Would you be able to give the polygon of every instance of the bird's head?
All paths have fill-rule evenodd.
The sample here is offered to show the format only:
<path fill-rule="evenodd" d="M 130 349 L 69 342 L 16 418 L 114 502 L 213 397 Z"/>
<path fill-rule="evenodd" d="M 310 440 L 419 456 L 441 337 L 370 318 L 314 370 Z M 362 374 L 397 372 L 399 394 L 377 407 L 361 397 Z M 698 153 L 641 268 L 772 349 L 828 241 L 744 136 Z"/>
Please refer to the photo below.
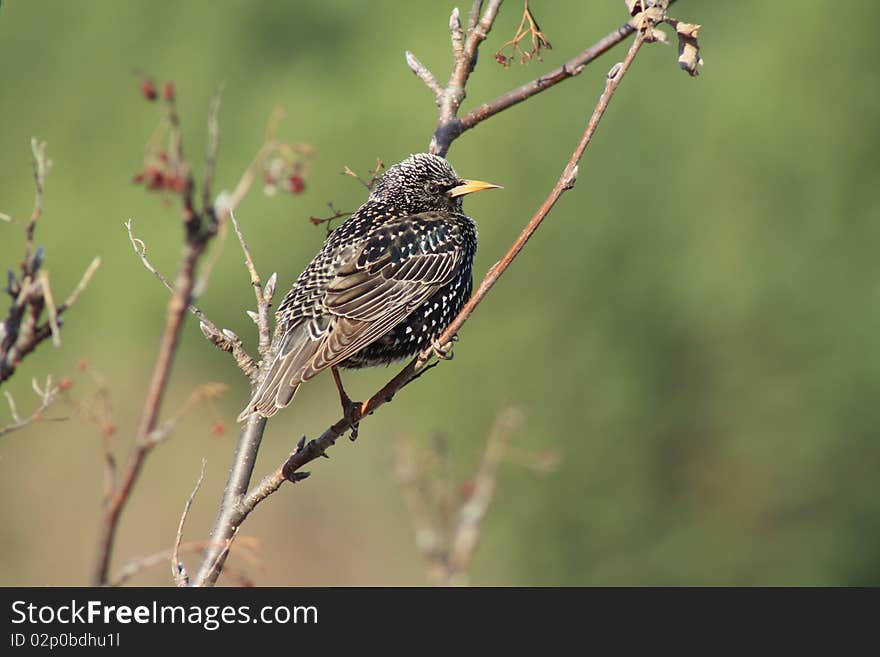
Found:
<path fill-rule="evenodd" d="M 418 153 L 389 168 L 385 174 L 377 180 L 370 194 L 370 200 L 393 206 L 398 210 L 409 213 L 416 213 L 431 210 L 461 212 L 463 197 L 468 194 L 500 186 L 482 181 L 461 179 L 453 168 L 444 158 L 426 153 Z"/>

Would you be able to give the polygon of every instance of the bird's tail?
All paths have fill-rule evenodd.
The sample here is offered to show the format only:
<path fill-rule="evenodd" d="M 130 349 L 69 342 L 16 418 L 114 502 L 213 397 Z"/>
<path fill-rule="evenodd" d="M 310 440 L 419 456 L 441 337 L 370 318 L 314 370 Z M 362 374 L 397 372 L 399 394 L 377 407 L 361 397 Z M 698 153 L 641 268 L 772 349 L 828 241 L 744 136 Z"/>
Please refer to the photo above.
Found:
<path fill-rule="evenodd" d="M 252 397 L 248 404 L 238 416 L 237 421 L 242 422 L 253 413 L 258 413 L 263 417 L 272 417 L 279 409 L 289 405 L 296 393 L 300 384 L 290 384 L 283 380 L 271 380 L 267 377 Z"/>
<path fill-rule="evenodd" d="M 289 405 L 302 382 L 309 377 L 308 365 L 314 356 L 321 342 L 313 338 L 307 326 L 301 325 L 289 330 L 279 345 L 278 350 L 263 380 L 244 409 L 236 420 L 241 422 L 254 412 L 264 417 L 270 417 L 280 409 Z"/>

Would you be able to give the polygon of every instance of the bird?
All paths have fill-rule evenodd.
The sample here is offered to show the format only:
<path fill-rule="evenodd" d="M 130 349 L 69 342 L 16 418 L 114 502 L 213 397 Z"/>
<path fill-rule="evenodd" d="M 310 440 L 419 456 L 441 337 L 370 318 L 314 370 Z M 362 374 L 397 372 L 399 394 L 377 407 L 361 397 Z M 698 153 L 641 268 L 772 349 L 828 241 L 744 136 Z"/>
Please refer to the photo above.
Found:
<path fill-rule="evenodd" d="M 355 369 L 385 365 L 413 356 L 432 346 L 439 355 L 441 347 L 434 342 L 471 297 L 472 271 L 477 245 L 477 225 L 461 208 L 464 195 L 501 187 L 492 183 L 461 178 L 445 157 L 419 152 L 390 167 L 373 185 L 366 202 L 328 236 L 322 247 L 296 280 L 275 312 L 275 334 L 269 354 L 270 361 L 255 392 L 238 418 L 239 423 L 255 412 L 266 418 L 289 405 L 301 385 L 330 367 L 344 405 L 349 401 L 336 368 Z"/>

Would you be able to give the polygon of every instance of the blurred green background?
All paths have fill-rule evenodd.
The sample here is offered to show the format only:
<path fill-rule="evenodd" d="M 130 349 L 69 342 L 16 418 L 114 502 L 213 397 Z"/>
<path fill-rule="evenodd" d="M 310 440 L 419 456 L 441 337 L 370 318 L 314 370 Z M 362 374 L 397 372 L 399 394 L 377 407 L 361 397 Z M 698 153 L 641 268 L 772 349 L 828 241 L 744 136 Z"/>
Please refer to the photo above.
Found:
<path fill-rule="evenodd" d="M 233 558 L 260 585 L 412 585 L 425 583 L 425 570 L 393 471 L 394 446 L 402 439 L 427 447 L 438 432 L 447 434 L 454 479 L 470 478 L 497 410 L 513 403 L 527 418 L 512 440 L 517 449 L 561 451 L 557 471 L 543 476 L 514 463 L 504 465 L 471 573 L 473 583 L 487 585 L 698 584 L 880 584 L 880 498 L 877 494 L 880 412 L 880 294 L 877 247 L 880 243 L 878 42 L 866 0 L 834 3 L 700 2 L 681 0 L 671 13 L 701 25 L 705 66 L 696 80 L 677 69 L 675 47 L 646 47 L 621 87 L 580 169 L 580 179 L 462 332 L 454 363 L 442 364 L 363 425 L 359 442 L 340 444 L 304 485 L 286 487 L 256 511 L 241 532 L 260 539 L 261 567 Z M 122 223 L 130 217 L 157 267 L 172 275 L 180 250 L 179 213 L 131 182 L 161 109 L 143 100 L 135 68 L 176 83 L 188 151 L 196 162 L 205 144 L 204 115 L 215 85 L 225 83 L 218 188 L 232 187 L 262 141 L 267 118 L 277 104 L 288 111 L 278 136 L 314 145 L 316 152 L 304 195 L 251 193 L 238 212 L 259 267 L 287 286 L 319 247 L 324 235 L 307 217 L 362 203 L 364 189 L 339 173 L 344 165 L 366 172 L 378 156 L 390 164 L 426 147 L 437 115 L 430 95 L 404 64 L 403 50 L 412 49 L 443 80 L 449 72 L 448 2 L 91 1 L 9 0 L 0 7 L 0 211 L 25 219 L 33 202 L 29 138 L 45 138 L 53 164 L 38 232 L 57 295 L 64 296 L 95 254 L 104 262 L 90 289 L 67 317 L 60 351 L 46 343 L 5 386 L 25 409 L 35 404 L 30 378 L 70 376 L 75 384 L 51 414 L 73 416 L 66 422 L 40 423 L 0 439 L 0 585 L 85 584 L 88 576 L 102 489 L 101 431 L 75 410 L 97 387 L 88 372 L 101 374 L 111 392 L 116 446 L 122 457 L 130 445 L 164 318 L 167 294 L 133 255 Z M 480 223 L 479 277 L 504 251 L 559 175 L 601 90 L 604 74 L 625 52 L 618 48 L 576 78 L 496 117 L 456 141 L 448 156 L 461 174 L 502 183 L 506 190 L 469 199 L 465 207 Z M 233 423 L 248 393 L 230 358 L 213 349 L 189 320 L 172 379 L 166 417 L 202 382 L 227 382 L 231 390 L 216 404 L 188 414 L 171 439 L 154 452 L 123 518 L 114 564 L 171 546 L 182 507 L 207 457 L 207 477 L 187 523 L 187 540 L 204 539 L 218 502 L 235 439 Z M 517 30 L 522 3 L 507 0 L 470 84 L 465 110 L 558 65 L 624 21 L 624 2 L 535 1 L 532 6 L 553 46 L 542 62 L 502 69 L 490 55 Z M 277 466 L 303 432 L 312 437 L 339 415 L 332 380 L 324 375 L 301 390 L 295 404 L 269 425 L 256 472 Z M 214 321 L 252 339 L 252 296 L 236 243 L 229 241 L 200 304 Z M 0 223 L 0 264 L 16 266 L 23 246 L 20 227 Z M 393 371 L 349 373 L 346 384 L 355 398 L 371 394 Z M 167 566 L 139 574 L 136 584 L 170 584 Z M 222 437 L 211 432 L 217 420 L 228 426 Z"/>

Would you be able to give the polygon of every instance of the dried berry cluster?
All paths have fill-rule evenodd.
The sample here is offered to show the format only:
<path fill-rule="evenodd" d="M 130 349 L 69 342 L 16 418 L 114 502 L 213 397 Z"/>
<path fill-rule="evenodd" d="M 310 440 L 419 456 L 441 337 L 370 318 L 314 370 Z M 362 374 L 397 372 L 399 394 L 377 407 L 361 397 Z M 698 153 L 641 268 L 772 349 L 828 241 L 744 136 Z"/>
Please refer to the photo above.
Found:
<path fill-rule="evenodd" d="M 162 121 L 153 134 L 145 149 L 143 169 L 133 176 L 133 183 L 143 184 L 148 191 L 156 191 L 168 194 L 181 194 L 186 190 L 189 174 L 189 170 L 180 153 L 180 145 L 175 104 L 176 100 L 176 90 L 173 81 L 168 81 L 163 85 L 161 97 L 164 102 L 166 111 Z M 158 100 L 159 93 L 153 79 L 138 72 L 141 94 L 149 103 Z M 160 145 L 167 139 L 168 147 Z"/>
<path fill-rule="evenodd" d="M 264 158 L 261 164 L 264 184 L 264 193 L 268 196 L 273 196 L 280 191 L 298 195 L 304 193 L 314 148 L 307 144 L 280 144 Z"/>

